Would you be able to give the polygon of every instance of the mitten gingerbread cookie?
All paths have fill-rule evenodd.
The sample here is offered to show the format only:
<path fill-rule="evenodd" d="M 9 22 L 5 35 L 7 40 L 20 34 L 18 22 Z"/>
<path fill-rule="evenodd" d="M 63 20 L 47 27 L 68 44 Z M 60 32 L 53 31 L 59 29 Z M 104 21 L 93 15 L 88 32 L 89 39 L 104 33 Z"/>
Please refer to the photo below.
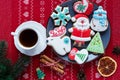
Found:
<path fill-rule="evenodd" d="M 106 30 L 107 30 L 108 26 L 107 13 L 104 9 L 103 11 L 102 5 L 101 7 L 100 5 L 96 11 L 94 11 L 93 17 L 90 24 L 92 29 L 95 31 L 102 32 Z"/>
<path fill-rule="evenodd" d="M 73 27 L 67 30 L 71 33 L 71 39 L 74 40 L 74 44 L 73 45 L 79 44 L 78 45 L 79 48 L 81 45 L 84 45 L 84 42 L 92 40 L 91 39 L 91 35 L 92 35 L 96 34 L 90 29 L 89 22 L 89 20 L 87 16 L 83 14 L 78 14 L 73 17 L 72 18 L 73 23 L 74 21 Z"/>
<path fill-rule="evenodd" d="M 79 64 L 82 64 L 87 60 L 88 56 L 88 51 L 86 49 L 78 50 L 77 48 L 73 48 L 70 52 L 68 56 L 70 60 L 74 60 L 75 61 Z"/>
<path fill-rule="evenodd" d="M 79 1 L 75 2 L 73 8 L 74 6 L 74 11 L 78 13 L 84 13 L 86 15 L 90 15 L 92 13 L 93 9 L 93 4 L 91 3 L 87 0 L 81 0 L 83 1 Z"/>

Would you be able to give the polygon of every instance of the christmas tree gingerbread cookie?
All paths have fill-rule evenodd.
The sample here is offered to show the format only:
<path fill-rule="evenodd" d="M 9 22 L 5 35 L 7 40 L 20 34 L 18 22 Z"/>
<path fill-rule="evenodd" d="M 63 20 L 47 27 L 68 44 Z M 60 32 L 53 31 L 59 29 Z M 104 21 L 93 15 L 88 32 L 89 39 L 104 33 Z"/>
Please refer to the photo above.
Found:
<path fill-rule="evenodd" d="M 93 17 L 90 24 L 92 29 L 95 31 L 102 32 L 107 30 L 108 26 L 107 13 L 104 9 L 103 11 L 102 5 L 101 7 L 100 5 L 96 11 L 94 11 Z"/>
<path fill-rule="evenodd" d="M 103 45 L 100 34 L 98 31 L 95 36 L 93 38 L 89 44 L 87 48 L 87 50 L 94 53 L 95 55 L 96 53 L 103 54 L 104 53 L 104 49 Z"/>
<path fill-rule="evenodd" d="M 69 7 L 64 7 L 58 6 L 54 9 L 56 10 L 52 13 L 51 17 L 54 21 L 54 25 L 57 26 L 67 26 L 65 25 L 69 22 L 67 21 L 70 21 L 71 17 L 69 13 Z"/>

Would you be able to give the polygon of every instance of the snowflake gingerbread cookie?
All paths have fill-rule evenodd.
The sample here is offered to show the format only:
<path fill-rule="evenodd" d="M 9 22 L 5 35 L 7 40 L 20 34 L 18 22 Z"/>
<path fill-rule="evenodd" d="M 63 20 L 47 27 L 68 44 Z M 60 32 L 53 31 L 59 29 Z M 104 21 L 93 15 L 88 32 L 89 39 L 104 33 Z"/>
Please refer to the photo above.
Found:
<path fill-rule="evenodd" d="M 78 14 L 73 17 L 72 18 L 73 23 L 74 21 L 73 26 L 73 27 L 68 29 L 68 30 L 71 34 L 71 39 L 75 41 L 74 44 L 74 45 L 78 44 L 78 48 L 79 47 L 84 44 L 84 42 L 92 40 L 91 39 L 91 35 L 92 35 L 96 34 L 90 29 L 89 22 L 89 20 L 87 16 L 83 14 Z"/>
<path fill-rule="evenodd" d="M 102 5 L 101 7 L 100 5 L 96 11 L 94 11 L 93 17 L 90 24 L 92 29 L 95 31 L 102 32 L 107 30 L 108 26 L 107 13 L 104 9 L 103 11 Z"/>
<path fill-rule="evenodd" d="M 56 10 L 52 13 L 51 17 L 54 21 L 54 25 L 57 26 L 62 26 L 60 25 L 65 26 L 67 26 L 65 25 L 69 22 L 67 21 L 70 21 L 71 17 L 69 13 L 69 8 L 68 7 L 64 7 L 58 6 L 54 9 Z"/>

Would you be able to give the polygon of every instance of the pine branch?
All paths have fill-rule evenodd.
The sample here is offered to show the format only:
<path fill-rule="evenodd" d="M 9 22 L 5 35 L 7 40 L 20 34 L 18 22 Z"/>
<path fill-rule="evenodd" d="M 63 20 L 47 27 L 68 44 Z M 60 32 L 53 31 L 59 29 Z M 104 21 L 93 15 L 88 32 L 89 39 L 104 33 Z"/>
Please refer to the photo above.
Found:
<path fill-rule="evenodd" d="M 0 58 L 5 57 L 6 56 L 7 44 L 5 41 L 0 41 Z"/>
<path fill-rule="evenodd" d="M 20 74 L 21 75 L 24 69 L 25 69 L 25 65 L 28 65 L 30 62 L 30 57 L 25 55 L 22 55 L 18 60 L 13 66 L 13 71 L 12 69 L 11 75 L 15 77 L 13 78 L 17 78 Z"/>
<path fill-rule="evenodd" d="M 17 61 L 14 65 L 12 65 L 10 60 L 6 58 L 7 43 L 4 41 L 0 41 L 0 80 L 15 80 L 18 76 L 22 74 L 22 73 L 25 68 L 25 66 L 29 64 L 30 62 L 30 57 L 25 55 L 22 55 Z"/>

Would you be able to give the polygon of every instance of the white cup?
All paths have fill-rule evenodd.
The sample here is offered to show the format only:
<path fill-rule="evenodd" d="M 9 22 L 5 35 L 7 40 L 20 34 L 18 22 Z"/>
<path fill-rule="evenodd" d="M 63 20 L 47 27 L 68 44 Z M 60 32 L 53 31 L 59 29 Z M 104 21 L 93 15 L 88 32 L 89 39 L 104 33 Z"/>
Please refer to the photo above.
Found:
<path fill-rule="evenodd" d="M 14 37 L 14 42 L 16 47 L 20 52 L 29 56 L 32 56 L 40 54 L 44 49 L 45 51 L 46 45 L 47 47 L 46 40 L 46 30 L 40 23 L 33 21 L 28 21 L 23 23 L 14 31 L 16 32 L 11 32 L 11 35 L 15 36 Z"/>

